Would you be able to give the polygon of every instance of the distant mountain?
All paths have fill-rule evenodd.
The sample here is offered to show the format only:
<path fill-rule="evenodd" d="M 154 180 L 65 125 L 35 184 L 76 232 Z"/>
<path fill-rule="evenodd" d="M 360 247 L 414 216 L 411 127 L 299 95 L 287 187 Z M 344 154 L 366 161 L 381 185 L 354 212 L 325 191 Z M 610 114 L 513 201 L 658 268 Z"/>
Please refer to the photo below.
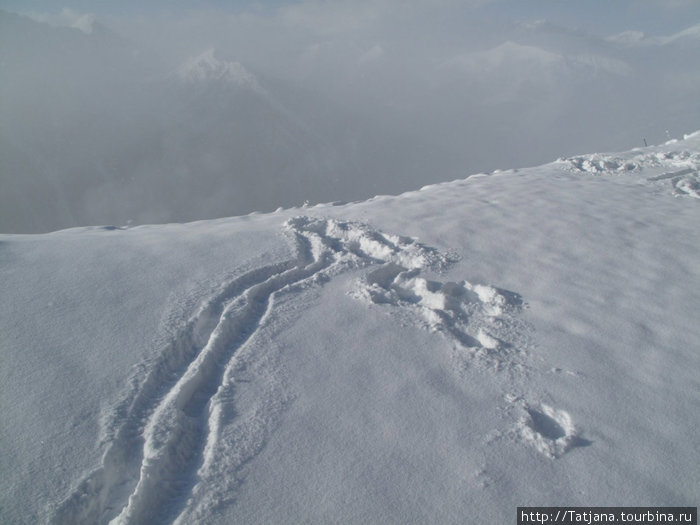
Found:
<path fill-rule="evenodd" d="M 3 190 L 0 194 L 0 230 L 5 231 L 41 231 L 91 223 L 161 222 L 219 217 L 300 204 L 306 201 L 330 200 L 342 170 L 326 140 L 289 109 L 241 63 L 218 58 L 213 48 L 187 61 L 170 73 L 156 60 L 114 35 L 96 30 L 89 34 L 72 28 L 52 26 L 7 13 L 0 18 L 7 58 L 2 63 L 3 86 L 1 144 Z"/>
<path fill-rule="evenodd" d="M 190 82 L 221 81 L 255 90 L 261 89 L 255 76 L 246 69 L 240 62 L 220 60 L 215 57 L 215 49 L 211 48 L 200 55 L 190 59 L 185 62 L 178 68 L 177 73 L 182 80 Z"/>
<path fill-rule="evenodd" d="M 358 200 L 378 194 L 397 193 L 475 172 L 544 162 L 560 156 L 607 147 L 620 150 L 696 129 L 700 113 L 697 89 L 698 25 L 665 39 L 650 39 L 634 32 L 603 39 L 543 21 L 513 24 L 483 39 L 470 36 L 469 41 L 441 47 L 435 54 L 403 51 L 416 44 L 369 41 L 335 42 L 313 47 L 277 68 L 241 58 L 235 47 L 200 48 L 165 59 L 149 48 L 127 40 L 93 19 L 72 14 L 67 28 L 0 11 L 0 232 L 43 232 L 77 225 L 176 222 L 243 214 L 317 202 Z"/>

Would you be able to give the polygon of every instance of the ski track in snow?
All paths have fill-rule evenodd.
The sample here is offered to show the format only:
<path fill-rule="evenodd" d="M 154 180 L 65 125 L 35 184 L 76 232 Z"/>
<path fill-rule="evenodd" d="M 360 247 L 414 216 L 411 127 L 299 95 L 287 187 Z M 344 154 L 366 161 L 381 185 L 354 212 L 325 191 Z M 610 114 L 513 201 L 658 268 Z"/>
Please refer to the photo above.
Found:
<path fill-rule="evenodd" d="M 274 316 L 275 298 L 317 284 L 347 270 L 374 266 L 349 294 L 369 304 L 405 315 L 430 330 L 441 333 L 474 362 L 488 364 L 497 371 L 515 361 L 524 325 L 514 317 L 523 305 L 520 295 L 490 286 L 460 282 L 440 282 L 421 278 L 421 270 L 441 271 L 451 265 L 453 259 L 413 239 L 381 233 L 362 223 L 296 216 L 285 223 L 285 230 L 293 240 L 296 253 L 293 259 L 257 268 L 223 284 L 217 293 L 208 298 L 155 358 L 141 365 L 131 381 L 129 394 L 115 409 L 106 423 L 102 464 L 78 485 L 72 494 L 55 509 L 52 523 L 171 523 L 184 521 L 188 499 L 201 479 L 215 470 L 211 463 L 230 395 L 225 392 L 227 372 L 235 369 L 241 350 Z M 532 435 L 522 434 L 546 454 L 555 457 L 565 452 L 576 435 L 566 417 L 543 408 L 541 412 L 530 412 Z M 245 442 L 250 436 L 236 442 L 238 469 L 258 452 L 255 445 Z"/>
<path fill-rule="evenodd" d="M 597 154 L 578 156 L 558 160 L 566 164 L 571 171 L 597 174 L 617 174 L 633 172 L 637 172 L 645 168 L 662 168 L 668 171 L 657 176 L 646 178 L 646 182 L 666 184 L 670 183 L 672 193 L 677 196 L 696 198 L 700 199 L 700 154 L 685 150 L 641 154 L 626 158 L 613 155 Z"/>

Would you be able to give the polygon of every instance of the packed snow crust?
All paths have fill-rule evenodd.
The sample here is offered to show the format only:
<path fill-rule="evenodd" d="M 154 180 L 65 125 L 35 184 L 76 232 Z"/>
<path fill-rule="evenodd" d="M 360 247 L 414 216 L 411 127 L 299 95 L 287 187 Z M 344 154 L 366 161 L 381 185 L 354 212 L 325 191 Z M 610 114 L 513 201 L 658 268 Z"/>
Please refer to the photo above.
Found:
<path fill-rule="evenodd" d="M 1 334 L 0 522 L 11 523 L 512 523 L 518 505 L 697 505 L 700 408 L 700 229 L 699 186 L 700 132 L 663 145 L 619 153 L 575 156 L 540 167 L 482 174 L 400 195 L 341 205 L 323 205 L 218 220 L 156 226 L 75 228 L 44 235 L 0 235 Z"/>

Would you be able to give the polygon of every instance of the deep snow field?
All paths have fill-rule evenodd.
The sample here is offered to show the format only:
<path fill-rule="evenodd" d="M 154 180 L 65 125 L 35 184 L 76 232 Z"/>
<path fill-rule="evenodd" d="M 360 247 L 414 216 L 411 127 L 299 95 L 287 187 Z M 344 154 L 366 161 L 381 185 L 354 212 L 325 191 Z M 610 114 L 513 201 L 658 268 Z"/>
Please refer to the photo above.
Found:
<path fill-rule="evenodd" d="M 665 144 L 621 153 L 574 156 L 539 167 L 482 174 L 399 195 L 200 222 L 152 226 L 75 228 L 46 235 L 0 235 L 0 414 L 0 523 L 203 523 L 514 523 L 517 505 L 697 505 L 700 492 L 700 192 L 700 136 L 699 132 Z"/>

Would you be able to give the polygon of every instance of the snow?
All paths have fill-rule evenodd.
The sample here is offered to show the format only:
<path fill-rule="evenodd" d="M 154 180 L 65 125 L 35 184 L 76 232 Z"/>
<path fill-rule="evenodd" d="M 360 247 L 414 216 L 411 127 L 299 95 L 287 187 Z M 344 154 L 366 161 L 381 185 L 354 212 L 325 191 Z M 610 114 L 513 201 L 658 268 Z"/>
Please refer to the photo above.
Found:
<path fill-rule="evenodd" d="M 1 443 L 0 520 L 9 523 L 513 523 L 517 505 L 696 505 L 700 476 L 697 465 L 699 404 L 700 209 L 697 202 L 700 132 L 662 145 L 620 153 L 577 155 L 538 167 L 481 174 L 399 195 L 340 205 L 328 204 L 217 220 L 155 226 L 75 228 L 43 235 L 0 235 L 0 327 Z"/>
<path fill-rule="evenodd" d="M 237 86 L 251 89 L 258 92 L 261 89 L 254 75 L 247 70 L 240 62 L 219 60 L 215 56 L 215 48 L 210 48 L 199 56 L 191 58 L 186 61 L 178 68 L 177 73 L 180 78 L 186 82 L 190 82 L 223 81 Z"/>

